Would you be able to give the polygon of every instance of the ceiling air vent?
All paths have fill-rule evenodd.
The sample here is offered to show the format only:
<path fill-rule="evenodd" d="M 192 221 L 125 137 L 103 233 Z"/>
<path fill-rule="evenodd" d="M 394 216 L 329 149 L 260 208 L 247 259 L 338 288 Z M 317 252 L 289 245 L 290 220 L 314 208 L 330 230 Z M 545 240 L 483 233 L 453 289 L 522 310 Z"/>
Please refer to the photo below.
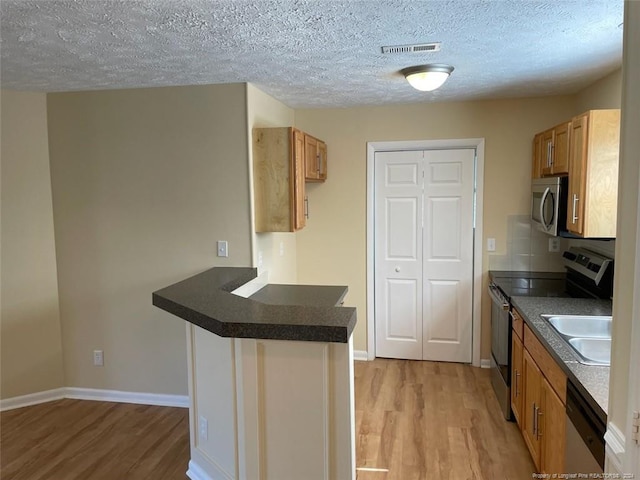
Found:
<path fill-rule="evenodd" d="M 385 54 L 408 53 L 413 53 L 434 52 L 439 51 L 442 44 L 438 42 L 436 43 L 431 43 L 419 44 L 407 45 L 385 46 L 382 47 L 382 53 Z"/>

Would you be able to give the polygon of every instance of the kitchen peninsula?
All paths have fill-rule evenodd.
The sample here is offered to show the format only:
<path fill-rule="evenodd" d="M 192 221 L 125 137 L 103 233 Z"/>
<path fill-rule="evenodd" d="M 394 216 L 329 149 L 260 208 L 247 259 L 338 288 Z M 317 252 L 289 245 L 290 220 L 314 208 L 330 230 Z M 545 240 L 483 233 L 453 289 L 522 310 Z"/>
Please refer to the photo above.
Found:
<path fill-rule="evenodd" d="M 246 288 L 247 284 L 257 281 L 257 269 L 224 267 L 211 269 L 153 293 L 153 304 L 187 321 L 187 346 L 190 408 L 189 413 L 191 453 L 188 476 L 193 479 L 262 479 L 266 480 L 323 479 L 355 479 L 353 356 L 352 334 L 356 321 L 356 309 L 340 306 L 347 291 L 346 287 L 297 285 L 267 285 L 255 292 Z"/>

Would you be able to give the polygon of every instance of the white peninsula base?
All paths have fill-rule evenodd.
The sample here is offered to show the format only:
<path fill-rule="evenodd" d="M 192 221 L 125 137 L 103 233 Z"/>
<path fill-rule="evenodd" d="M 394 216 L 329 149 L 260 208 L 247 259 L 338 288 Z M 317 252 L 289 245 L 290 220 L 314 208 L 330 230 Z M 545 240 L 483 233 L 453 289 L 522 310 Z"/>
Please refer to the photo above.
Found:
<path fill-rule="evenodd" d="M 355 431 L 352 339 L 345 343 L 229 338 L 221 337 L 187 322 L 188 364 L 190 407 L 189 411 L 191 458 L 187 475 L 194 480 L 355 480 Z"/>

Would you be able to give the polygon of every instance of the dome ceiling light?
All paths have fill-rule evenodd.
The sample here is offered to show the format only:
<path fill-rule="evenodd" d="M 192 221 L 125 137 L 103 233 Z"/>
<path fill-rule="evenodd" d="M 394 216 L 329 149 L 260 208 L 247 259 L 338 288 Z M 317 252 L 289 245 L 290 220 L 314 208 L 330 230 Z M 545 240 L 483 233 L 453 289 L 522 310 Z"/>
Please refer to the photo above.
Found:
<path fill-rule="evenodd" d="M 428 64 L 409 67 L 399 70 L 405 77 L 408 82 L 416 89 L 422 91 L 432 91 L 443 85 L 454 69 L 454 67 L 446 64 Z"/>

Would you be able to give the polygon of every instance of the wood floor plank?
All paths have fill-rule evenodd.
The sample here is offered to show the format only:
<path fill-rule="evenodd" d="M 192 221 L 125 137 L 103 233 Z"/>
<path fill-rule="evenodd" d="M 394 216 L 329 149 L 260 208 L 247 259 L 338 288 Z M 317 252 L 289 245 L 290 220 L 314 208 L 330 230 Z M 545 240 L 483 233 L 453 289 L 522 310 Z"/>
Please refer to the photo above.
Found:
<path fill-rule="evenodd" d="M 461 364 L 383 359 L 377 359 L 372 362 L 355 362 L 356 394 L 357 441 L 356 460 L 357 466 L 389 468 L 389 473 L 358 472 L 357 480 L 448 480 L 491 480 L 495 479 L 516 480 L 531 478 L 534 466 L 516 424 L 504 420 L 491 386 L 489 371 Z"/>
<path fill-rule="evenodd" d="M 65 399 L 59 401 L 3 412 L 0 417 L 2 429 L 0 440 L 0 473 L 2 480 L 66 480 L 81 479 L 102 480 L 125 479 L 185 479 L 189 456 L 188 409 L 117 403 Z"/>

